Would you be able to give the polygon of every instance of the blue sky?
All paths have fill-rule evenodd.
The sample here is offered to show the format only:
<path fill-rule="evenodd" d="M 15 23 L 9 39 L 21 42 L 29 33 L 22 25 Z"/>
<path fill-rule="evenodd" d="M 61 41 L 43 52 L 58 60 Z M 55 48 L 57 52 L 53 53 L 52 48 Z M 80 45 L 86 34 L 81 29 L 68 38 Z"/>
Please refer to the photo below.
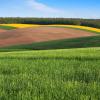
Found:
<path fill-rule="evenodd" d="M 0 17 L 59 17 L 76 18 L 100 18 L 100 0 L 0 0 Z"/>

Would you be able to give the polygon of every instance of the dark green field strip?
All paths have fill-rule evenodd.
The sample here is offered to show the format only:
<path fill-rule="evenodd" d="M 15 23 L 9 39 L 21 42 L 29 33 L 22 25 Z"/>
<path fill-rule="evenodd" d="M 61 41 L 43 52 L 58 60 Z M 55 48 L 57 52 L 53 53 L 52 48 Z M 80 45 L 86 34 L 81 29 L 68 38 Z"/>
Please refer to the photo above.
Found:
<path fill-rule="evenodd" d="M 16 59 L 23 60 L 21 59 L 28 60 L 38 60 L 38 61 L 42 59 L 43 60 L 59 60 L 57 61 L 64 60 L 62 61 L 71 60 L 84 61 L 100 61 L 100 57 L 74 57 L 76 56 L 70 57 L 8 57 L 4 56 L 6 57 L 0 57 L 0 60 L 6 59 L 13 60 L 18 60 Z"/>
<path fill-rule="evenodd" d="M 14 51 L 21 50 L 40 50 L 55 49 L 59 49 L 74 48 L 80 48 L 95 47 L 100 47 L 100 35 L 96 36 L 85 37 L 72 39 L 56 40 L 54 41 L 41 42 L 35 43 L 24 45 L 19 45 L 11 46 L 3 48 L 0 48 L 0 51 L 8 51 L 12 50 L 10 51 L 16 50 Z"/>
<path fill-rule="evenodd" d="M 12 29 L 16 29 L 16 27 L 3 25 L 0 25 L 0 29 L 11 30 Z"/>

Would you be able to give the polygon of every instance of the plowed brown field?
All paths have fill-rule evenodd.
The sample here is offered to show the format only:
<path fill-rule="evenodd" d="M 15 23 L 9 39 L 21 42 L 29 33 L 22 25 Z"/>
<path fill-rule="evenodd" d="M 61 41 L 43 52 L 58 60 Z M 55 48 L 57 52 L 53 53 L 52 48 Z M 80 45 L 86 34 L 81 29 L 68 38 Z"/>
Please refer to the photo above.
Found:
<path fill-rule="evenodd" d="M 6 32 L 6 30 L 0 29 L 0 33 L 5 32 Z"/>
<path fill-rule="evenodd" d="M 17 29 L 11 30 L 7 30 L 9 31 L 3 32 L 4 31 L 0 30 L 0 47 L 12 45 L 22 44 L 26 44 L 36 42 L 48 41 L 53 40 L 65 39 L 70 38 L 75 38 L 79 37 L 92 36 L 96 35 L 95 33 L 83 31 L 82 30 L 78 30 L 66 28 L 49 27 L 40 27 L 34 28 L 30 27 L 32 28 Z"/>

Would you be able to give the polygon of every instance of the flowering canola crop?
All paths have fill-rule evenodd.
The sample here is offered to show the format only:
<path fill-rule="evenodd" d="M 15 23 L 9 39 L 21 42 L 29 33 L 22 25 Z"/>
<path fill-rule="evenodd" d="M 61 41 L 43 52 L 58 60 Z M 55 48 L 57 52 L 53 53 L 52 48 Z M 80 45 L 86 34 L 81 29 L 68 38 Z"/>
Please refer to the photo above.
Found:
<path fill-rule="evenodd" d="M 1 25 L 6 26 L 10 26 L 18 28 L 23 28 L 34 27 L 38 27 L 39 25 L 26 24 L 0 24 Z"/>
<path fill-rule="evenodd" d="M 33 27 L 46 26 L 52 26 L 61 27 L 72 28 L 85 30 L 89 31 L 98 32 L 99 34 L 100 30 L 100 29 L 91 27 L 84 26 L 72 25 L 44 25 L 30 24 L 0 24 L 1 25 L 5 26 L 9 26 L 19 28 L 26 28 Z"/>

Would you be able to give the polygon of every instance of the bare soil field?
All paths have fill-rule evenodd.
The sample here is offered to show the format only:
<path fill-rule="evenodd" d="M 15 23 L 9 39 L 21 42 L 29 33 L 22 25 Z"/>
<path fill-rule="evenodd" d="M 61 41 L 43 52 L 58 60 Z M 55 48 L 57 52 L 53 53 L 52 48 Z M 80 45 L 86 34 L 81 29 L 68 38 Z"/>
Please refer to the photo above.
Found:
<path fill-rule="evenodd" d="M 3 29 L 0 29 L 0 33 L 5 32 L 7 31 Z"/>
<path fill-rule="evenodd" d="M 52 27 L 38 27 L 34 28 L 32 27 L 30 28 L 16 29 L 5 31 L 4 31 L 0 29 L 0 47 L 12 45 L 25 44 L 27 44 L 35 42 L 40 42 L 54 40 L 64 39 L 75 38 L 82 37 L 91 36 L 95 36 L 96 34 L 94 33 L 85 31 L 72 29 L 68 28 L 64 28 Z"/>

